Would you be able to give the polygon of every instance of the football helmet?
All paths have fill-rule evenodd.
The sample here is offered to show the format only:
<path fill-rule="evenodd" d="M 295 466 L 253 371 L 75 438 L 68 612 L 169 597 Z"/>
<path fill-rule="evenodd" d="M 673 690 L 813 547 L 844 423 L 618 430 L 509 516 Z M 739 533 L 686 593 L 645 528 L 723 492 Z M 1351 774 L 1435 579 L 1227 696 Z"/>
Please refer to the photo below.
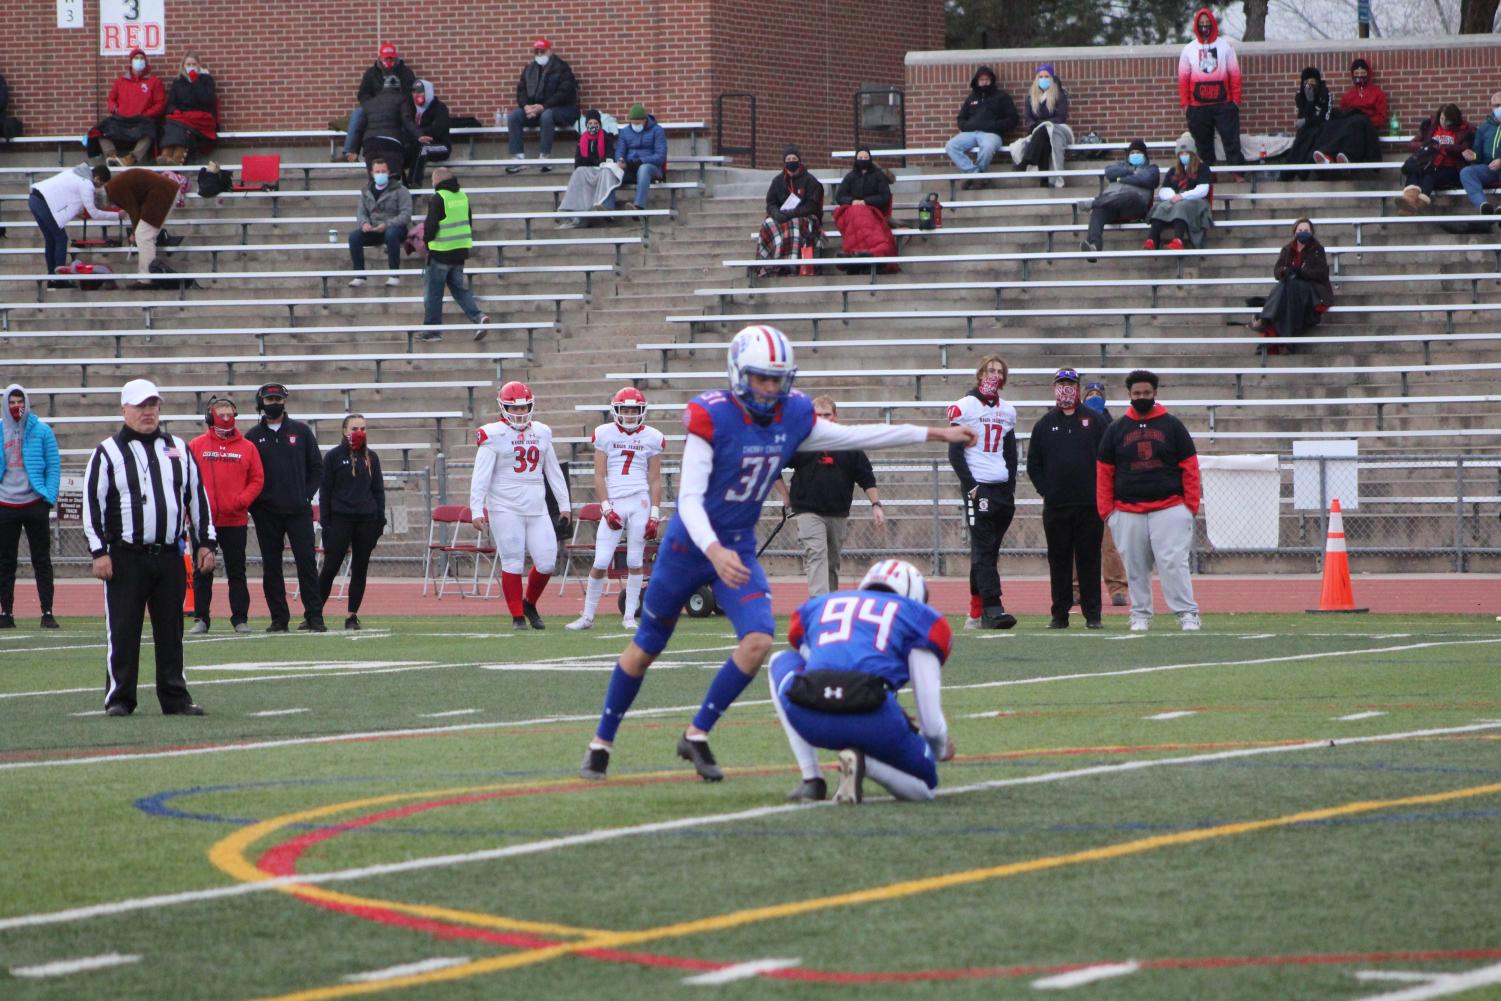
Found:
<path fill-rule="evenodd" d="M 615 422 L 622 430 L 629 431 L 637 430 L 645 424 L 646 419 L 647 401 L 643 393 L 635 387 L 625 387 L 616 392 L 610 401 L 610 410 Z"/>
<path fill-rule="evenodd" d="M 530 389 L 524 382 L 512 381 L 506 383 L 500 390 L 497 397 L 504 421 L 515 430 L 523 430 L 530 425 L 534 406 L 534 399 Z"/>
<path fill-rule="evenodd" d="M 779 404 L 791 393 L 796 374 L 793 350 L 783 333 L 776 328 L 766 325 L 751 325 L 740 330 L 731 341 L 728 351 L 727 373 L 731 391 L 754 414 L 764 417 L 771 416 Z M 774 397 L 759 397 L 751 390 L 749 378 L 751 374 L 777 377 L 780 382 Z"/>
<path fill-rule="evenodd" d="M 859 589 L 881 589 L 920 602 L 927 602 L 928 591 L 925 579 L 915 566 L 903 560 L 890 559 L 877 562 L 866 572 L 859 585 Z"/>

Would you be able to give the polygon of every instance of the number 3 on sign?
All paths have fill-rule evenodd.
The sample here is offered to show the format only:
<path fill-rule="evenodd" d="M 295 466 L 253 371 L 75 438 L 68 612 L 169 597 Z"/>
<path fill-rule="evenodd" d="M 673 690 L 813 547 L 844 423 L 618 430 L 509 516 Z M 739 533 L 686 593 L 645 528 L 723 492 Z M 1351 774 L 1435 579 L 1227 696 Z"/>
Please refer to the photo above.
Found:
<path fill-rule="evenodd" d="M 80 29 L 84 27 L 84 5 L 83 0 L 57 0 L 57 28 L 62 29 Z"/>

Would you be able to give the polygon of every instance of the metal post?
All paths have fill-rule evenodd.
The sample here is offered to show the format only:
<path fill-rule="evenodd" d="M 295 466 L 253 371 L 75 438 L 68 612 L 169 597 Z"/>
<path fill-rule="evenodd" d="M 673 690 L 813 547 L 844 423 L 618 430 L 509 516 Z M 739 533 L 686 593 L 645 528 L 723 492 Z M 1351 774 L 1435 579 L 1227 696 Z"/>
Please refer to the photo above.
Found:
<path fill-rule="evenodd" d="M 1454 532 L 1455 546 L 1455 571 L 1462 573 L 1466 571 L 1465 562 L 1463 535 L 1464 523 L 1464 494 L 1465 486 L 1464 455 L 1457 456 L 1456 464 L 1455 528 Z"/>
<path fill-rule="evenodd" d="M 438 505 L 448 504 L 447 477 L 447 461 L 445 453 L 439 452 L 435 459 L 434 466 L 438 487 Z"/>
<path fill-rule="evenodd" d="M 932 528 L 932 564 L 934 576 L 941 576 L 943 572 L 941 544 L 941 525 L 939 500 L 940 496 L 939 466 L 937 460 L 931 460 L 933 501 Z"/>

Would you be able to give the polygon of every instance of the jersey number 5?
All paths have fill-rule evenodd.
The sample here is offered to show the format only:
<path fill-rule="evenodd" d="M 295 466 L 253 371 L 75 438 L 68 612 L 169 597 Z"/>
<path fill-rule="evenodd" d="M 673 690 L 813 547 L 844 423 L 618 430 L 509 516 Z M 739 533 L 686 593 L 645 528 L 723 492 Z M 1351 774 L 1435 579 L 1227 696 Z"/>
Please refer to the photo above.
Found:
<path fill-rule="evenodd" d="M 725 493 L 725 500 L 729 502 L 759 501 L 764 500 L 782 466 L 781 455 L 767 455 L 742 457 L 741 476 L 737 484 Z"/>
<path fill-rule="evenodd" d="M 530 447 L 522 446 L 514 446 L 516 464 L 513 468 L 514 473 L 523 473 L 536 470 L 540 460 L 539 448 L 535 445 Z"/>
<path fill-rule="evenodd" d="M 835 625 L 834 629 L 820 633 L 817 642 L 818 646 L 847 641 L 850 637 L 855 620 L 876 625 L 877 629 L 874 644 L 877 651 L 886 651 L 894 620 L 899 606 L 897 602 L 849 596 L 845 597 L 832 597 L 825 602 L 819 620 L 819 625 Z"/>

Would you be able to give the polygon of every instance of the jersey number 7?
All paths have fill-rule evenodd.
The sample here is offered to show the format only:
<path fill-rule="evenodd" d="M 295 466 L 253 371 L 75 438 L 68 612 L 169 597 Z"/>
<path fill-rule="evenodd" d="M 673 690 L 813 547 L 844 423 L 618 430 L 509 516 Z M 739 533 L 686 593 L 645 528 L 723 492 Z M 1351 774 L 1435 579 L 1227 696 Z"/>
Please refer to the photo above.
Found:
<path fill-rule="evenodd" d="M 854 620 L 878 626 L 874 643 L 875 650 L 884 652 L 887 647 L 891 631 L 898 608 L 898 602 L 851 596 L 831 597 L 825 602 L 819 620 L 819 625 L 835 625 L 834 629 L 820 633 L 817 640 L 818 646 L 850 640 Z"/>

